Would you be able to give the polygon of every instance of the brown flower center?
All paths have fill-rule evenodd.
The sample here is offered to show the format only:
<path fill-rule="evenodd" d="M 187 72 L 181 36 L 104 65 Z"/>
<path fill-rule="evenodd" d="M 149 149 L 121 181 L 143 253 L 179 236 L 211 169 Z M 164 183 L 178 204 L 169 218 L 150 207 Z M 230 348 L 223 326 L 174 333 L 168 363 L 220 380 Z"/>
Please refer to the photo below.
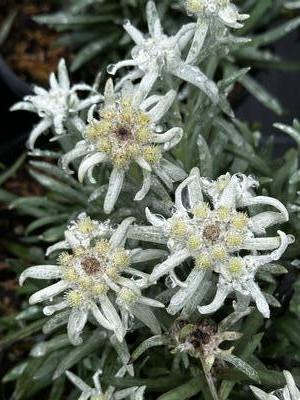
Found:
<path fill-rule="evenodd" d="M 86 273 L 86 274 L 90 275 L 94 275 L 102 270 L 102 267 L 100 263 L 96 258 L 92 257 L 87 257 L 81 262 L 81 266 Z"/>
<path fill-rule="evenodd" d="M 203 237 L 208 240 L 212 242 L 216 241 L 219 238 L 221 231 L 218 225 L 212 224 L 206 226 L 203 231 Z"/>
<path fill-rule="evenodd" d="M 122 140 L 126 140 L 132 136 L 131 131 L 125 126 L 118 126 L 115 132 L 118 138 L 118 139 Z"/>

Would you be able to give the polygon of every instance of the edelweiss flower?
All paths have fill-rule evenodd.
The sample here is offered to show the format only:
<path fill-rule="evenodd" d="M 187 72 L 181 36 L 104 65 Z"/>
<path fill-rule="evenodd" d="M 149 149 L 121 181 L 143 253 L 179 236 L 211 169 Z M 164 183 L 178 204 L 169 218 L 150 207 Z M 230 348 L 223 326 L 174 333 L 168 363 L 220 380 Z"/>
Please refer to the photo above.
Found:
<path fill-rule="evenodd" d="M 195 24 L 188 24 L 183 26 L 175 36 L 167 36 L 163 31 L 154 1 L 148 1 L 146 10 L 149 32 L 149 36 L 144 35 L 128 21 L 125 22 L 124 28 L 136 44 L 131 53 L 132 59 L 113 64 L 108 67 L 108 72 L 114 75 L 120 68 L 129 66 L 135 69 L 122 79 L 121 84 L 126 80 L 133 80 L 142 78 L 139 87 L 140 96 L 142 101 L 147 96 L 157 79 L 164 74 L 170 74 L 194 85 L 207 94 L 213 103 L 219 103 L 219 93 L 216 84 L 212 81 L 197 67 L 189 65 L 181 59 L 181 53 L 185 48 L 193 37 L 195 28 Z"/>
<path fill-rule="evenodd" d="M 253 386 L 250 386 L 251 389 L 257 398 L 257 399 L 262 400 L 299 400 L 300 398 L 300 391 L 298 390 L 293 378 L 293 377 L 289 371 L 284 371 L 283 373 L 285 377 L 287 384 L 283 389 L 279 391 L 273 392 L 270 394 L 265 393 L 265 392 L 260 389 Z"/>
<path fill-rule="evenodd" d="M 203 19 L 207 18 L 209 19 L 213 18 L 217 18 L 222 23 L 226 26 L 238 29 L 243 27 L 243 24 L 239 21 L 244 21 L 249 18 L 249 14 L 239 14 L 238 9 L 230 0 L 185 0 L 185 7 L 189 15 L 194 15 L 199 18 Z"/>
<path fill-rule="evenodd" d="M 235 312 L 231 314 L 218 324 L 211 320 L 203 319 L 194 324 L 188 323 L 188 321 L 180 319 L 176 321 L 172 329 L 171 334 L 175 339 L 177 344 L 176 351 L 183 352 L 188 352 L 192 357 L 201 358 L 205 372 L 210 372 L 214 364 L 216 359 L 224 360 L 230 363 L 244 362 L 232 354 L 234 347 L 226 350 L 219 347 L 224 341 L 234 341 L 241 338 L 242 334 L 238 332 L 228 330 L 242 318 L 249 314 L 252 310 L 248 308 L 245 312 Z"/>
<path fill-rule="evenodd" d="M 85 84 L 77 84 L 71 87 L 67 69 L 64 58 L 59 62 L 58 69 L 58 80 L 53 72 L 49 79 L 50 87 L 49 91 L 39 86 L 33 87 L 34 95 L 25 96 L 24 101 L 15 104 L 11 109 L 12 111 L 23 110 L 37 113 L 42 119 L 34 128 L 31 133 L 28 142 L 28 148 L 33 149 L 36 141 L 40 135 L 52 127 L 54 127 L 55 134 L 59 136 L 65 133 L 65 128 L 64 124 L 69 116 L 76 124 L 77 113 L 82 110 L 88 108 L 93 104 L 98 103 L 101 99 L 100 94 L 95 94 L 81 101 L 76 92 L 79 91 L 85 91 L 92 92 L 93 88 Z"/>
<path fill-rule="evenodd" d="M 209 29 L 211 22 L 217 21 L 226 26 L 237 29 L 243 27 L 243 24 L 239 22 L 249 18 L 249 14 L 239 14 L 238 9 L 230 0 L 184 0 L 184 3 L 187 13 L 192 16 L 196 16 L 197 20 L 197 25 L 192 45 L 186 60 L 187 63 L 191 63 L 195 62 L 201 50 Z"/>
<path fill-rule="evenodd" d="M 171 90 L 165 96 L 154 95 L 139 103 L 140 96 L 139 91 L 131 84 L 125 85 L 120 93 L 115 92 L 112 80 L 108 80 L 105 90 L 104 101 L 104 106 L 100 111 L 100 120 L 90 118 L 85 134 L 85 139 L 79 142 L 75 148 L 64 156 L 62 160 L 62 168 L 67 169 L 70 162 L 79 157 L 85 156 L 79 167 L 78 178 L 82 182 L 87 172 L 91 182 L 96 183 L 92 176 L 94 167 L 102 163 L 110 163 L 113 167 L 104 204 L 104 211 L 108 214 L 112 211 L 122 188 L 126 173 L 134 161 L 142 168 L 143 176 L 143 185 L 140 191 L 135 195 L 135 200 L 139 201 L 143 199 L 150 189 L 151 183 L 151 173 L 154 172 L 168 187 L 172 189 L 172 182 L 184 179 L 187 175 L 182 169 L 163 158 L 163 152 L 169 150 L 180 141 L 183 133 L 182 128 L 173 128 L 162 134 L 158 123 L 170 108 L 177 92 Z"/>
<path fill-rule="evenodd" d="M 60 250 L 66 250 L 73 249 L 77 247 L 88 247 L 93 239 L 97 237 L 108 237 L 112 233 L 112 229 L 110 225 L 110 221 L 100 222 L 92 219 L 84 212 L 79 214 L 76 220 L 71 221 L 67 227 L 67 229 L 64 234 L 65 240 L 59 242 L 52 246 L 47 249 L 46 255 L 49 255 L 55 251 Z"/>
<path fill-rule="evenodd" d="M 66 374 L 73 384 L 79 388 L 82 392 L 81 397 L 80 395 L 79 400 L 120 400 L 124 399 L 135 400 L 143 400 L 146 387 L 145 386 L 139 387 L 135 387 L 123 389 L 116 391 L 114 387 L 110 386 L 105 392 L 103 391 L 99 377 L 102 372 L 98 371 L 94 374 L 93 379 L 94 386 L 93 388 L 88 385 L 80 378 L 71 372 L 67 370 Z M 116 377 L 123 377 L 126 370 L 123 367 L 116 375 Z"/>
<path fill-rule="evenodd" d="M 279 260 L 289 244 L 293 242 L 294 238 L 280 231 L 276 237 L 259 237 L 265 233 L 268 227 L 288 220 L 288 214 L 286 209 L 278 200 L 265 196 L 256 196 L 253 190 L 258 184 L 253 178 L 241 174 L 221 176 L 216 182 L 200 177 L 198 169 L 193 169 L 189 177 L 177 188 L 175 196 L 175 205 L 176 209 L 173 216 L 166 220 L 146 210 L 148 220 L 152 224 L 161 229 L 169 247 L 170 255 L 166 261 L 155 267 L 149 279 L 154 282 L 162 276 L 169 274 L 175 286 L 182 286 L 172 299 L 168 310 L 171 314 L 175 314 L 189 302 L 193 300 L 193 296 L 199 291 L 198 304 L 204 297 L 208 288 L 204 283 L 211 280 L 212 271 L 219 276 L 215 298 L 210 305 L 199 307 L 199 311 L 204 314 L 213 312 L 220 308 L 229 294 L 235 292 L 241 305 L 244 301 L 247 306 L 251 298 L 255 301 L 258 309 L 265 317 L 269 317 L 269 306 L 254 278 L 258 268 L 275 261 Z M 181 282 L 175 274 L 174 269 L 191 257 L 194 261 L 194 267 L 185 282 Z M 249 208 L 254 205 L 269 205 L 275 207 L 279 212 L 265 211 L 255 215 Z M 188 195 L 186 200 L 182 198 L 182 193 L 186 187 Z M 204 194 L 208 201 L 204 200 Z"/>
<path fill-rule="evenodd" d="M 89 315 L 91 313 L 99 325 L 114 332 L 120 342 L 124 339 L 128 325 L 129 314 L 136 316 L 152 329 L 158 331 L 155 317 L 149 307 L 164 307 L 160 302 L 142 296 L 141 290 L 148 286 L 148 275 L 133 268 L 129 264 L 159 258 L 163 255 L 162 250 L 151 250 L 143 251 L 139 249 L 128 250 L 124 248 L 128 228 L 135 218 L 126 218 L 114 232 L 109 240 L 105 239 L 98 239 L 87 247 L 80 246 L 72 249 L 70 253 L 64 252 L 59 256 L 57 265 L 40 265 L 28 268 L 20 276 L 21 286 L 27 278 L 46 279 L 59 279 L 58 282 L 37 292 L 30 297 L 29 304 L 35 304 L 46 300 L 50 300 L 64 292 L 64 299 L 44 308 L 44 314 L 51 315 L 57 311 L 67 308 L 71 308 L 68 324 L 68 333 L 71 343 L 75 345 L 80 344 L 82 340 L 80 336 Z M 121 314 L 121 318 L 117 310 L 117 304 Z"/>

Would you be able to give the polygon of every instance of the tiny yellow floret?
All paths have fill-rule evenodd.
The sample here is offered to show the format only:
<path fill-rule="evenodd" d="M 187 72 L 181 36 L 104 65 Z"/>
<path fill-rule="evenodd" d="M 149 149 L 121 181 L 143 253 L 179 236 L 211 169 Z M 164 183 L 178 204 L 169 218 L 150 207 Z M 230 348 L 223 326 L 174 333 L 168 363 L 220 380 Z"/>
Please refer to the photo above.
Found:
<path fill-rule="evenodd" d="M 225 260 L 227 256 L 227 252 L 225 247 L 221 245 L 217 245 L 212 248 L 212 254 L 213 258 L 217 261 L 221 261 Z"/>
<path fill-rule="evenodd" d="M 103 295 L 107 293 L 108 289 L 107 285 L 104 283 L 97 283 L 93 285 L 90 290 L 94 296 L 99 296 Z"/>
<path fill-rule="evenodd" d="M 96 251 L 98 253 L 103 256 L 107 255 L 111 249 L 111 247 L 109 241 L 105 239 L 101 239 L 101 240 L 96 241 L 94 248 Z"/>
<path fill-rule="evenodd" d="M 187 227 L 186 223 L 177 219 L 173 221 L 172 221 L 171 225 L 170 230 L 171 235 L 175 237 L 183 237 L 186 235 L 187 231 Z"/>
<path fill-rule="evenodd" d="M 127 268 L 130 264 L 130 257 L 127 251 L 123 249 L 119 249 L 113 254 L 112 261 L 113 266 L 119 269 Z"/>
<path fill-rule="evenodd" d="M 93 282 L 90 278 L 86 277 L 79 277 L 77 280 L 78 284 L 84 289 L 88 289 L 92 287 L 93 286 Z"/>
<path fill-rule="evenodd" d="M 210 211 L 210 207 L 205 203 L 201 204 L 197 205 L 199 206 L 194 207 L 194 208 L 192 211 L 195 217 L 199 219 L 204 219 L 208 217 Z"/>
<path fill-rule="evenodd" d="M 243 230 L 247 227 L 248 223 L 249 220 L 247 215 L 244 213 L 239 212 L 231 218 L 231 223 L 235 229 L 239 230 Z"/>
<path fill-rule="evenodd" d="M 58 257 L 57 261 L 59 265 L 66 267 L 71 265 L 73 260 L 73 256 L 70 254 L 66 252 L 62 252 Z"/>
<path fill-rule="evenodd" d="M 143 158 L 150 164 L 156 164 L 160 161 L 161 157 L 162 156 L 160 147 L 156 146 L 145 146 L 143 149 Z"/>
<path fill-rule="evenodd" d="M 241 243 L 242 245 L 244 239 L 243 236 L 237 233 L 229 233 L 226 237 L 226 244 L 231 248 L 235 248 L 241 246 Z"/>
<path fill-rule="evenodd" d="M 64 271 L 63 276 L 64 280 L 71 282 L 76 282 L 78 278 L 78 275 L 73 269 L 69 268 Z"/>
<path fill-rule="evenodd" d="M 118 280 L 120 276 L 120 272 L 118 268 L 112 266 L 107 268 L 106 268 L 105 272 L 108 277 L 114 281 L 116 281 Z"/>
<path fill-rule="evenodd" d="M 132 290 L 128 288 L 123 288 L 119 294 L 119 300 L 127 305 L 129 305 L 135 303 L 138 299 L 138 294 Z"/>
<path fill-rule="evenodd" d="M 191 235 L 190 235 L 187 241 L 187 246 L 190 250 L 194 251 L 200 249 L 202 246 L 202 242 L 198 235 L 194 234 L 193 234 Z"/>
<path fill-rule="evenodd" d="M 232 258 L 229 262 L 228 268 L 229 266 L 229 271 L 234 275 L 238 275 L 242 272 L 244 265 L 243 260 L 240 258 Z"/>
<path fill-rule="evenodd" d="M 76 290 L 71 290 L 73 291 L 69 291 L 66 295 L 66 299 L 71 307 L 77 307 L 81 306 L 84 301 L 84 297 L 80 292 Z"/>
<path fill-rule="evenodd" d="M 83 247 L 80 246 L 76 247 L 73 251 L 75 256 L 78 257 L 79 257 L 85 254 L 86 253 L 86 249 Z"/>
<path fill-rule="evenodd" d="M 218 218 L 222 221 L 224 221 L 229 218 L 230 212 L 229 208 L 223 206 L 219 208 L 216 211 Z"/>
<path fill-rule="evenodd" d="M 203 269 L 209 269 L 212 265 L 212 261 L 209 255 L 205 254 L 204 254 L 197 256 L 195 259 L 195 264 L 196 268 Z"/>
<path fill-rule="evenodd" d="M 85 234 L 89 234 L 89 233 L 93 232 L 94 228 L 94 225 L 90 217 L 85 217 L 87 218 L 84 218 L 78 222 L 78 229 L 81 233 Z"/>

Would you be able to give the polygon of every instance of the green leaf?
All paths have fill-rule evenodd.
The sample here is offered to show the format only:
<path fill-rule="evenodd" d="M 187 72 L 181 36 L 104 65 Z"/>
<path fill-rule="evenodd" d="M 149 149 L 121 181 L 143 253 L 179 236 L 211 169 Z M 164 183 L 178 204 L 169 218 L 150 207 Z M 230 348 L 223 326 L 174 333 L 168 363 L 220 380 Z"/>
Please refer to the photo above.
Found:
<path fill-rule="evenodd" d="M 0 186 L 4 184 L 7 180 L 13 176 L 16 172 L 23 164 L 26 158 L 26 153 L 22 154 L 12 166 L 6 171 L 0 175 Z"/>
<path fill-rule="evenodd" d="M 61 361 L 54 372 L 53 379 L 56 379 L 62 375 L 67 370 L 84 358 L 98 349 L 102 345 L 106 338 L 106 333 L 102 331 L 97 330 L 86 340 L 80 345 L 76 347 L 67 354 Z"/>
<path fill-rule="evenodd" d="M 240 83 L 259 101 L 267 108 L 268 108 L 278 115 L 282 115 L 283 113 L 283 109 L 279 101 L 273 96 L 259 83 L 248 75 L 243 75 L 239 80 Z"/>
<path fill-rule="evenodd" d="M 10 382 L 16 380 L 22 375 L 28 364 L 28 361 L 24 361 L 13 368 L 3 376 L 2 381 L 4 383 Z"/>
<path fill-rule="evenodd" d="M 160 335 L 156 335 L 156 336 L 151 337 L 142 342 L 134 351 L 131 356 L 130 361 L 132 363 L 133 363 L 146 351 L 151 348 L 170 344 L 170 339 L 165 336 Z"/>
<path fill-rule="evenodd" d="M 202 383 L 201 377 L 197 377 L 190 380 L 184 384 L 173 389 L 159 397 L 157 400 L 182 400 L 189 399 L 194 396 L 198 394 L 203 386 L 203 381 Z"/>
<path fill-rule="evenodd" d="M 287 35 L 289 33 L 297 29 L 300 25 L 300 17 L 298 17 L 294 19 L 293 20 L 281 25 L 278 27 L 268 31 L 268 32 L 258 35 L 257 35 L 252 39 L 251 46 L 257 47 L 260 46 L 264 46 L 271 43 L 276 41 Z"/>
<path fill-rule="evenodd" d="M 108 46 L 111 44 L 116 40 L 118 40 L 118 34 L 112 34 L 110 35 L 109 35 L 105 38 L 98 39 L 93 41 L 89 43 L 80 50 L 76 55 L 72 63 L 71 67 L 71 71 L 74 72 L 76 71 L 85 64 L 92 59 L 101 52 Z"/>
<path fill-rule="evenodd" d="M 63 398 L 64 391 L 65 387 L 65 380 L 66 382 L 65 376 L 63 376 L 59 378 L 53 383 L 49 397 L 49 400 L 59 400 Z"/>
<path fill-rule="evenodd" d="M 16 342 L 28 337 L 37 332 L 40 331 L 45 322 L 49 318 L 43 318 L 28 325 L 24 327 L 10 333 L 0 340 L 0 349 L 2 349 Z"/>
<path fill-rule="evenodd" d="M 30 170 L 30 174 L 43 186 L 47 188 L 48 190 L 53 191 L 65 197 L 67 201 L 79 203 L 80 205 L 87 206 L 88 201 L 86 196 L 67 185 L 56 180 L 52 178 L 41 174 L 33 170 Z"/>
<path fill-rule="evenodd" d="M 62 215 L 57 215 L 45 217 L 38 219 L 30 224 L 27 228 L 26 231 L 26 235 L 30 234 L 31 233 L 35 230 L 43 227 L 47 225 L 51 225 L 62 222 L 67 222 L 70 216 L 68 215 L 70 214 L 60 214 Z"/>
<path fill-rule="evenodd" d="M 17 15 L 17 10 L 13 10 L 15 9 L 11 10 L 9 14 L 5 19 L 1 21 L 0 34 L 0 47 L 3 45 L 9 35 L 10 32 L 15 19 Z M 1 182 L 0 184 L 1 186 Z"/>
<path fill-rule="evenodd" d="M 219 358 L 231 364 L 241 371 L 251 379 L 256 382 L 260 383 L 259 377 L 257 373 L 254 368 L 253 368 L 247 363 L 238 357 L 232 354 L 228 354 L 228 355 L 221 353 L 217 355 L 217 358 Z"/>
<path fill-rule="evenodd" d="M 37 22 L 41 24 L 45 24 L 53 27 L 57 27 L 62 30 L 66 30 L 72 27 L 80 25 L 90 25 L 99 24 L 105 22 L 113 22 L 116 17 L 114 14 L 98 15 L 87 15 L 89 14 L 81 15 L 74 15 L 64 12 L 59 12 L 55 14 L 47 14 L 36 16 L 32 19 Z"/>
<path fill-rule="evenodd" d="M 274 126 L 276 128 L 287 134 L 293 139 L 294 139 L 298 146 L 300 147 L 300 131 L 294 127 L 288 126 L 284 124 L 280 123 L 275 123 Z M 295 120 L 294 123 L 295 125 Z"/>
<path fill-rule="evenodd" d="M 272 4 L 273 0 L 265 0 L 263 1 L 257 1 L 253 9 L 251 9 L 250 16 L 250 18 L 245 22 L 244 27 L 243 27 L 238 31 L 239 35 L 245 35 L 252 31 L 265 15 L 272 6 Z"/>

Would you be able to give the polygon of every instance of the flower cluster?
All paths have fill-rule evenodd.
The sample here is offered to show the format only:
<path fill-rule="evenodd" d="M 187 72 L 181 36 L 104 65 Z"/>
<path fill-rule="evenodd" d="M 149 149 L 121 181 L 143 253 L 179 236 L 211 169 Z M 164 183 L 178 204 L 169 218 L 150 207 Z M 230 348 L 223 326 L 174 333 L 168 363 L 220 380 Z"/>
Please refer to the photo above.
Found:
<path fill-rule="evenodd" d="M 144 259 L 142 251 L 138 249 L 126 250 L 124 244 L 129 225 L 133 222 L 132 217 L 124 220 L 114 232 L 109 239 L 97 239 L 85 247 L 80 245 L 72 248 L 72 252 L 64 252 L 60 254 L 56 265 L 40 265 L 28 268 L 21 274 L 20 281 L 22 285 L 27 278 L 46 279 L 58 279 L 58 282 L 35 293 L 29 299 L 30 304 L 36 304 L 47 300 L 64 293 L 64 298 L 54 304 L 47 305 L 44 309 L 46 316 L 67 308 L 71 308 L 68 324 L 68 333 L 71 343 L 78 345 L 83 341 L 80 337 L 90 312 L 99 325 L 114 332 L 120 342 L 122 341 L 128 328 L 129 313 L 143 320 L 150 315 L 148 324 L 155 332 L 159 331 L 158 324 L 154 322 L 154 328 L 150 321 L 155 321 L 155 317 L 149 307 L 164 307 L 160 302 L 142 296 L 141 290 L 147 287 L 148 275 L 129 267 L 131 264 Z M 146 259 L 161 257 L 162 252 L 154 249 L 152 253 L 147 252 Z M 121 317 L 117 310 L 121 311 Z"/>
<path fill-rule="evenodd" d="M 216 182 L 201 178 L 198 169 L 193 169 L 189 177 L 177 188 L 175 196 L 175 213 L 168 219 L 163 219 L 147 210 L 147 216 L 150 223 L 161 230 L 163 235 L 166 239 L 170 254 L 167 260 L 155 267 L 149 279 L 154 282 L 164 275 L 170 275 L 174 285 L 180 287 L 177 293 L 172 298 L 168 311 L 174 314 L 184 307 L 193 297 L 196 292 L 202 288 L 202 297 L 198 301 L 202 300 L 206 293 L 204 282 L 212 279 L 212 271 L 218 275 L 217 288 L 214 299 L 210 305 L 198 307 L 201 314 L 211 313 L 219 309 L 229 294 L 235 292 L 239 303 L 247 306 L 251 298 L 255 301 L 258 308 L 265 317 L 269 317 L 269 306 L 263 294 L 255 281 L 255 276 L 259 268 L 279 259 L 285 251 L 287 247 L 295 239 L 278 230 L 278 236 L 272 237 L 261 237 L 269 226 L 288 221 L 288 213 L 284 206 L 277 200 L 264 196 L 256 196 L 252 190 L 258 185 L 254 179 L 241 174 L 221 176 Z M 190 258 L 194 258 L 194 266 L 185 282 L 180 281 L 174 269 Z M 276 208 L 278 212 L 266 211 L 250 216 L 249 207 L 259 205 L 270 205 Z M 183 204 L 183 190 L 187 188 L 187 206 Z"/>
<path fill-rule="evenodd" d="M 142 99 L 146 97 L 151 90 L 158 78 L 166 74 L 179 78 L 197 87 L 207 95 L 213 103 L 219 103 L 219 92 L 216 84 L 207 77 L 198 67 L 190 65 L 182 60 L 181 53 L 188 45 L 194 35 L 195 27 L 193 23 L 185 25 L 173 36 L 169 36 L 164 34 L 154 1 L 147 2 L 147 19 L 149 32 L 149 36 L 143 34 L 128 21 L 125 22 L 124 28 L 136 44 L 131 53 L 132 59 L 122 61 L 116 64 L 113 64 L 108 67 L 108 72 L 113 75 L 121 68 L 129 66 L 135 68 L 122 78 L 122 82 L 129 80 L 134 80 L 142 78 L 139 85 L 140 95 Z"/>
<path fill-rule="evenodd" d="M 113 167 L 104 204 L 104 210 L 108 215 L 113 209 L 122 188 L 126 173 L 134 161 L 142 169 L 143 175 L 143 184 L 141 189 L 135 196 L 135 200 L 139 201 L 143 199 L 150 189 L 152 172 L 158 176 L 168 187 L 172 187 L 173 181 L 184 178 L 186 174 L 180 167 L 171 163 L 163 158 L 163 153 L 175 146 L 181 139 L 183 132 L 181 128 L 173 128 L 162 134 L 158 123 L 170 108 L 175 98 L 176 92 L 172 90 L 165 95 L 152 95 L 140 103 L 140 90 L 129 83 L 120 91 L 115 91 L 112 81 L 108 80 L 104 94 L 104 104 L 99 111 L 99 120 L 91 117 L 85 131 L 84 139 L 77 144 L 76 148 L 65 154 L 62 159 L 62 167 L 67 170 L 69 163 L 79 157 L 85 156 L 79 167 L 78 176 L 81 182 L 88 173 L 91 182 L 95 183 L 93 176 L 93 168 L 102 163 L 109 163 Z"/>
<path fill-rule="evenodd" d="M 145 386 L 136 386 L 118 390 L 119 385 L 102 388 L 99 377 L 106 361 L 110 364 L 116 363 L 108 372 L 118 378 L 134 374 L 133 361 L 151 347 L 164 345 L 179 357 L 171 363 L 179 369 L 189 363 L 189 357 L 199 359 L 213 397 L 218 398 L 211 375 L 216 359 L 233 364 L 251 377 L 257 378 L 254 369 L 233 354 L 234 348 L 223 343 L 240 339 L 242 321 L 254 308 L 248 307 L 252 302 L 265 319 L 270 317 L 270 305 L 278 303 L 263 282 L 272 279 L 271 274 L 283 270 L 276 264 L 295 238 L 276 228 L 290 219 L 286 207 L 276 198 L 257 194 L 258 179 L 241 173 L 234 173 L 244 160 L 231 164 L 231 171 L 214 180 L 201 175 L 197 166 L 187 173 L 185 169 L 197 165 L 194 146 L 199 145 L 201 169 L 206 159 L 211 158 L 208 130 L 212 127 L 217 142 L 220 133 L 211 119 L 226 122 L 232 111 L 226 97 L 227 89 L 245 73 L 230 67 L 230 56 L 224 61 L 229 64 L 219 82 L 215 83 L 212 77 L 221 75 L 217 55 L 222 43 L 227 43 L 222 55 L 228 56 L 232 43 L 240 41 L 230 34 L 229 28 L 241 28 L 248 15 L 240 14 L 230 0 L 182 0 L 188 15 L 198 20 L 184 25 L 172 35 L 165 34 L 154 1 L 147 1 L 146 13 L 149 34 L 144 34 L 126 20 L 123 27 L 135 43 L 130 58 L 108 66 L 107 70 L 112 76 L 125 67 L 133 68 L 117 80 L 108 79 L 99 94 L 97 80 L 93 86 L 82 84 L 71 86 L 64 59 L 59 63 L 57 76 L 51 73 L 49 91 L 36 86 L 33 94 L 12 109 L 36 112 L 42 119 L 31 133 L 28 145 L 32 150 L 39 135 L 51 129 L 55 139 L 62 138 L 59 167 L 53 168 L 56 180 L 52 177 L 52 164 L 46 168 L 51 177 L 38 176 L 48 189 L 55 187 L 53 199 L 62 202 L 62 211 L 70 206 L 73 214 L 64 230 L 63 239 L 47 248 L 50 263 L 26 268 L 19 277 L 21 286 L 27 278 L 56 281 L 49 286 L 35 292 L 28 301 L 32 305 L 46 302 L 42 310 L 49 318 L 46 324 L 56 327 L 67 323 L 67 334 L 62 335 L 74 345 L 80 345 L 93 326 L 97 328 L 90 338 L 103 335 L 105 346 L 102 359 L 90 364 L 97 368 L 92 387 L 68 370 L 67 376 L 81 391 L 80 400 L 143 400 Z M 148 327 L 155 336 L 145 339 L 130 355 L 125 339 L 127 333 L 142 327 Z M 288 385 L 281 393 L 285 400 L 299 400 L 299 393 L 289 374 L 285 373 Z M 49 218 L 31 209 L 32 214 L 41 215 L 41 219 L 32 225 L 36 228 L 57 219 L 53 214 Z M 218 317 L 227 310 L 223 305 L 230 300 L 235 310 L 224 319 Z M 251 388 L 259 399 L 275 399 L 274 394 L 266 395 L 260 389 Z M 221 134 L 225 142 L 232 140 L 230 128 Z M 207 39 L 210 58 L 200 54 Z M 212 176 L 224 168 L 222 162 L 215 168 L 209 168 Z M 54 201 L 35 199 L 35 204 L 53 205 Z M 203 315 L 215 313 L 222 308 L 212 321 Z M 256 164 L 265 170 L 263 161 L 257 157 Z M 79 91 L 85 91 L 89 94 L 81 100 Z M 105 200 L 103 205 L 93 201 L 97 197 Z M 79 182 L 69 176 L 75 171 Z M 109 354 L 111 345 L 118 355 Z M 64 212 L 61 218 L 65 220 L 68 210 Z M 156 243 L 152 249 L 146 242 Z M 38 163 L 42 170 L 45 163 Z M 247 171 L 247 165 L 239 170 Z M 64 193 L 69 201 L 64 202 Z"/>

